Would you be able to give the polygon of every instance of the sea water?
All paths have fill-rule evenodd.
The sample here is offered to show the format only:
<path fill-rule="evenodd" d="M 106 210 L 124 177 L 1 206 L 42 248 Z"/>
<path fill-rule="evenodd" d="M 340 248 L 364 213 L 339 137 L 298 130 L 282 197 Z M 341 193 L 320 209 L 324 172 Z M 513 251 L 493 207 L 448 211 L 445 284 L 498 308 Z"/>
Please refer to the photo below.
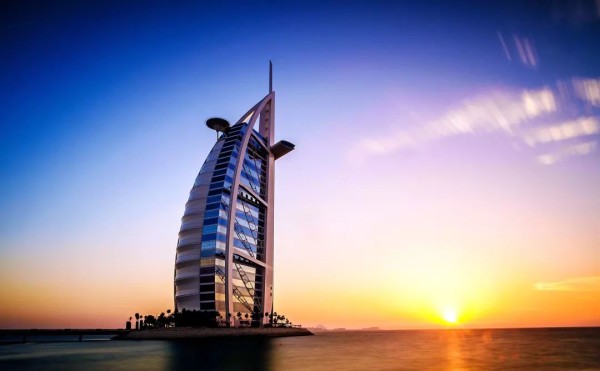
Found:
<path fill-rule="evenodd" d="M 600 328 L 558 329 L 425 330 L 413 331 L 335 331 L 321 332 L 313 336 L 265 339 L 237 338 L 207 340 L 190 343 L 159 341 L 102 341 L 31 343 L 0 346 L 0 370 L 183 370 L 187 369 L 204 370 L 431 370 L 459 370 L 463 369 L 484 370 L 527 369 L 600 369 Z"/>

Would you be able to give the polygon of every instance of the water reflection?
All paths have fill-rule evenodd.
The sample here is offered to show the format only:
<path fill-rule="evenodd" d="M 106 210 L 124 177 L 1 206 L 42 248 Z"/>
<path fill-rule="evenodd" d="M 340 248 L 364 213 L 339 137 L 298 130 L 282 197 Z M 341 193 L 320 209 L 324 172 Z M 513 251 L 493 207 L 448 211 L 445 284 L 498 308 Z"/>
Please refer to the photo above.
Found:
<path fill-rule="evenodd" d="M 465 365 L 463 359 L 463 354 L 461 350 L 463 337 L 463 331 L 448 331 L 444 333 L 446 344 L 446 351 L 447 363 L 450 369 L 457 370 L 465 369 Z"/>
<path fill-rule="evenodd" d="M 487 370 L 520 369 L 600 369 L 598 353 L 600 346 L 600 329 L 596 328 L 562 329 L 467 330 L 393 331 L 345 331 L 320 333 L 316 336 L 269 339 L 236 339 L 230 338 L 198 342 L 126 341 L 15 344 L 0 347 L 0 370 L 103 370 L 247 370 L 392 370 L 407 369 L 412 370 L 431 369 L 440 370 L 483 369 Z"/>
<path fill-rule="evenodd" d="M 169 357 L 167 364 L 169 370 L 183 370 L 192 369 L 213 370 L 271 370 L 270 363 L 271 342 L 267 339 L 226 339 L 209 340 L 197 342 L 173 342 L 167 343 L 166 353 Z"/>

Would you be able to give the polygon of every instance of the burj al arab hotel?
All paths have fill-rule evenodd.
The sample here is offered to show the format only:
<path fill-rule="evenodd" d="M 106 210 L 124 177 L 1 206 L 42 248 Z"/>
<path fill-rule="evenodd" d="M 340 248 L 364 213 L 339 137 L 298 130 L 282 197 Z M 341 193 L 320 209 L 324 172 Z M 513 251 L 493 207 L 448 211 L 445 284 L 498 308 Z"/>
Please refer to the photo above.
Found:
<path fill-rule="evenodd" d="M 274 230 L 274 197 L 275 161 L 294 149 L 294 144 L 283 140 L 275 143 L 275 93 L 272 89 L 272 67 L 270 64 L 269 79 L 269 93 L 246 113 L 232 126 L 224 119 L 214 118 L 207 120 L 207 127 L 217 131 L 217 140 L 197 175 L 185 207 L 176 249 L 174 288 L 175 309 L 216 311 L 230 323 L 234 316 L 241 312 L 244 318 L 253 317 L 261 325 L 269 320 L 263 314 L 272 311 L 273 296 Z"/>

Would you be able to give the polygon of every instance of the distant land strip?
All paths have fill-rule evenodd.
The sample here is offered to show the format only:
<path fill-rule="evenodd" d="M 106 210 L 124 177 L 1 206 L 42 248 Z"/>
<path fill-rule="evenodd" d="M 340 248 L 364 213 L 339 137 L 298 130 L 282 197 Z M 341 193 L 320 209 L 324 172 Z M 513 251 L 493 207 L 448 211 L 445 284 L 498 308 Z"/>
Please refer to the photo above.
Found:
<path fill-rule="evenodd" d="M 129 332 L 132 330 L 118 329 L 0 329 L 0 336 L 57 336 L 86 335 L 121 335 Z"/>
<path fill-rule="evenodd" d="M 37 342 L 65 342 L 94 340 L 98 340 L 97 336 L 111 336 L 109 337 L 122 336 L 131 330 L 121 329 L 0 329 L 0 345 L 5 345 L 18 343 Z"/>

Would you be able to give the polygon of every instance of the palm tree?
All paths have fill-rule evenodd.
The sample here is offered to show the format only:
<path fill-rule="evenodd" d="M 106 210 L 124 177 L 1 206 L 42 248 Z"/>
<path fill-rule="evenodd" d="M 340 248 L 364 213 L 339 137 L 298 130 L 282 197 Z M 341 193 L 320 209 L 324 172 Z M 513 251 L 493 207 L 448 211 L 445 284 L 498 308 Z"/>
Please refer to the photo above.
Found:
<path fill-rule="evenodd" d="M 167 311 L 166 311 L 168 316 L 167 319 L 167 326 L 165 327 L 173 327 L 174 325 L 174 315 L 171 315 L 171 309 L 167 309 Z"/>
<path fill-rule="evenodd" d="M 136 322 L 136 326 L 135 327 L 137 331 L 139 328 L 139 321 L 140 315 L 139 313 L 135 313 Z"/>
<path fill-rule="evenodd" d="M 271 312 L 270 317 L 270 321 L 271 325 L 275 324 L 276 323 L 277 313 L 278 312 Z"/>
<path fill-rule="evenodd" d="M 157 319 L 157 327 L 166 327 L 166 320 L 165 313 L 163 312 L 161 312 Z"/>

